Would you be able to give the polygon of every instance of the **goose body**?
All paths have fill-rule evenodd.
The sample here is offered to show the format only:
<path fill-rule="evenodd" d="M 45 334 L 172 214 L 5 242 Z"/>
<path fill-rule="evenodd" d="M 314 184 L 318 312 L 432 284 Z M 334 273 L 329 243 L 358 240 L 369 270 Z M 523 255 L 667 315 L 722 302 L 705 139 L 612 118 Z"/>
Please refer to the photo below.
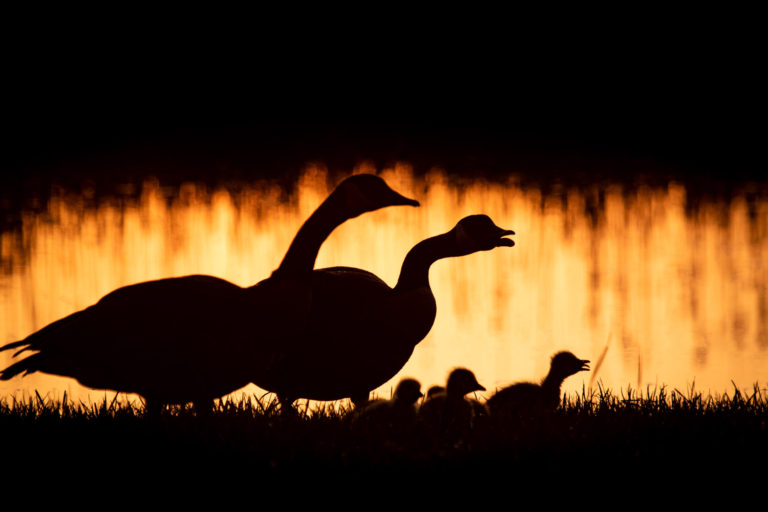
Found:
<path fill-rule="evenodd" d="M 277 393 L 283 402 L 292 402 L 296 399 L 333 400 L 352 397 L 357 404 L 367 400 L 368 392 L 385 383 L 408 361 L 416 344 L 425 337 L 434 322 L 436 311 L 435 300 L 430 290 L 421 290 L 404 295 L 405 300 L 393 293 L 393 289 L 372 273 L 348 267 L 335 267 L 314 271 L 312 278 L 312 305 L 306 331 L 285 338 L 270 359 L 274 363 L 265 371 L 254 375 L 253 382 L 260 387 Z"/>
<path fill-rule="evenodd" d="M 296 235 L 281 264 L 270 277 L 253 286 L 244 288 L 212 276 L 196 275 L 145 282 L 119 288 L 89 307 L 50 324 L 22 340 L 4 345 L 0 350 L 18 349 L 14 356 L 31 350 L 35 353 L 11 365 L 0 373 L 1 380 L 38 371 L 74 378 L 85 386 L 140 394 L 146 399 L 148 410 L 164 403 L 185 403 L 191 401 L 202 404 L 247 385 L 251 375 L 271 363 L 263 348 L 277 345 L 298 335 L 308 322 L 311 303 L 311 273 L 320 246 L 336 226 L 362 213 L 393 205 L 419 205 L 390 189 L 380 178 L 370 175 L 356 175 L 342 182 L 304 224 Z"/>
<path fill-rule="evenodd" d="M 560 404 L 561 397 L 560 392 L 562 384 L 567 377 L 576 373 L 589 370 L 589 360 L 581 360 L 570 352 L 564 351 L 555 354 L 552 358 L 548 374 L 540 384 L 526 382 L 516 383 L 496 392 L 488 401 L 487 405 L 491 415 L 496 416 L 506 414 L 518 414 L 554 411 Z"/>
<path fill-rule="evenodd" d="M 430 331 L 436 317 L 436 303 L 429 284 L 428 275 L 431 264 L 442 258 L 460 256 L 504 246 L 514 246 L 514 241 L 503 237 L 514 233 L 497 227 L 486 215 L 474 215 L 462 219 L 450 232 L 423 240 L 410 250 L 404 261 L 397 285 L 393 289 L 369 271 L 346 267 L 337 267 L 315 270 L 312 274 L 312 304 L 306 329 L 275 349 L 272 368 L 254 377 L 254 384 L 277 393 L 282 402 L 291 402 L 298 398 L 325 400 L 352 398 L 357 404 L 366 401 L 369 392 L 392 378 L 407 362 L 416 346 Z"/>

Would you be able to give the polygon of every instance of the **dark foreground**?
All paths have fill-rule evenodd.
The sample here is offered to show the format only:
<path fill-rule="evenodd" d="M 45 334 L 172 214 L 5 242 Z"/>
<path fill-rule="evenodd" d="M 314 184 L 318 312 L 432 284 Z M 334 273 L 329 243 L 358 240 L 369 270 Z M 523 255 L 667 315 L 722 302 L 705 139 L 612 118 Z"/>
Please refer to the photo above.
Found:
<path fill-rule="evenodd" d="M 751 468 L 756 462 L 761 469 L 768 458 L 768 397 L 757 386 L 751 391 L 712 397 L 663 389 L 648 393 L 599 391 L 567 398 L 558 413 L 534 418 L 479 418 L 470 429 L 437 432 L 417 424 L 407 428 L 366 426 L 361 428 L 350 421 L 351 413 L 342 407 L 319 407 L 306 414 L 301 403 L 297 415 L 281 416 L 275 402 L 254 398 L 219 403 L 209 417 L 199 418 L 189 409 L 166 410 L 160 419 L 145 419 L 141 405 L 116 401 L 85 405 L 64 401 L 55 403 L 40 396 L 23 401 L 8 398 L 0 401 L 0 426 L 4 483 L 9 487 L 60 481 L 86 486 L 95 482 L 163 486 L 176 482 L 243 481 L 262 486 L 277 482 L 299 490 L 304 485 L 340 485 L 340 492 L 364 492 L 375 487 L 426 489 L 449 482 L 502 493 L 524 491 L 530 481 L 557 489 L 564 484 L 619 485 L 660 485 L 744 483 L 760 476 Z"/>

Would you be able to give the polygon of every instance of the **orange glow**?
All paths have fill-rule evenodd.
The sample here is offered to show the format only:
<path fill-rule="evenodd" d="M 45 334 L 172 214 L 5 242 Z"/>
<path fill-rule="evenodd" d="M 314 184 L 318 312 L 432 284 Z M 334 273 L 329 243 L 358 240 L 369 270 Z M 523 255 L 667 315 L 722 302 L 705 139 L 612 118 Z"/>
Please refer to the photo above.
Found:
<path fill-rule="evenodd" d="M 393 286 L 405 254 L 417 241 L 450 230 L 462 216 L 485 212 L 502 228 L 516 230 L 516 246 L 437 262 L 430 273 L 438 310 L 435 326 L 399 375 L 377 391 L 386 397 L 402 376 L 418 377 L 424 387 L 443 382 L 451 367 L 470 367 L 488 390 L 518 380 L 543 378 L 553 352 L 566 349 L 594 362 L 609 342 L 608 353 L 596 377 L 611 388 L 664 384 L 684 390 L 695 380 L 698 390 L 726 391 L 734 380 L 740 387 L 768 381 L 768 204 L 759 202 L 751 213 L 744 197 L 725 204 L 704 204 L 694 217 L 685 215 L 686 190 L 681 184 L 659 189 L 643 187 L 623 193 L 619 187 L 607 188 L 597 203 L 598 189 L 568 190 L 556 196 L 515 184 L 475 181 L 457 184 L 438 171 L 417 179 L 405 164 L 379 173 L 396 190 L 421 202 L 421 208 L 386 208 L 349 221 L 335 231 L 321 249 L 316 266 L 353 265 L 373 272 Z M 139 205 L 126 207 L 107 202 L 95 209 L 85 209 L 78 198 L 53 197 L 45 215 L 25 214 L 21 234 L 2 233 L 0 247 L 4 271 L 0 278 L 0 344 L 18 340 L 55 320 L 90 305 L 115 288 L 140 281 L 198 273 L 214 275 L 247 287 L 266 277 L 276 268 L 299 226 L 330 193 L 324 170 L 312 167 L 303 174 L 295 194 L 287 199 L 276 185 L 259 183 L 235 193 L 185 184 L 167 200 L 157 182 L 145 182 Z M 65 389 L 74 400 L 90 396 L 73 380 L 37 374 L 0 383 L 0 396 L 39 391 L 60 397 Z M 565 391 L 578 391 L 593 375 L 583 372 L 566 381 Z M 1 353 L 0 364 L 7 366 L 11 354 Z M 89 395 L 96 400 L 105 395 L 101 389 Z M 355 172 L 374 172 L 362 167 Z"/>

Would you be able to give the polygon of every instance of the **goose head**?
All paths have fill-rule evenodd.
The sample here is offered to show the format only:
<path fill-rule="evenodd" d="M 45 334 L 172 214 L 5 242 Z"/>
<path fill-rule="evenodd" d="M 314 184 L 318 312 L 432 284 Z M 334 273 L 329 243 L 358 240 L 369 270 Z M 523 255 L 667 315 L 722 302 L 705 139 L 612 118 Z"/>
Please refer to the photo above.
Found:
<path fill-rule="evenodd" d="M 462 397 L 467 394 L 474 391 L 484 391 L 487 389 L 478 383 L 473 372 L 464 368 L 457 368 L 453 370 L 449 376 L 446 388 L 446 394 L 453 397 Z"/>
<path fill-rule="evenodd" d="M 589 360 L 582 360 L 576 357 L 573 353 L 566 351 L 561 351 L 553 356 L 551 362 L 551 368 L 550 372 L 560 377 L 564 378 L 582 371 L 589 371 Z"/>
<path fill-rule="evenodd" d="M 344 222 L 361 214 L 388 206 L 403 205 L 420 206 L 417 201 L 407 198 L 391 189 L 384 180 L 374 175 L 364 174 L 349 177 L 337 186 L 329 196 L 305 222 L 299 230 L 279 267 L 273 272 L 272 277 L 277 277 L 311 272 L 321 245 L 334 229 Z"/>
<path fill-rule="evenodd" d="M 403 205 L 416 206 L 421 204 L 417 201 L 403 196 L 389 187 L 384 180 L 377 176 L 369 174 L 361 174 L 349 177 L 336 187 L 332 195 L 340 204 L 348 218 L 353 218 L 365 213 L 389 206 Z"/>
<path fill-rule="evenodd" d="M 417 380 L 410 378 L 405 378 L 400 381 L 394 393 L 394 400 L 398 402 L 410 404 L 415 404 L 418 399 L 422 397 L 421 386 Z"/>
<path fill-rule="evenodd" d="M 487 251 L 497 247 L 506 246 L 511 247 L 515 245 L 514 241 L 504 237 L 508 235 L 515 235 L 514 231 L 503 229 L 495 225 L 491 219 L 486 215 L 472 215 L 464 218 L 459 221 L 452 231 L 455 237 L 455 242 L 461 254 L 469 254 L 480 251 Z"/>

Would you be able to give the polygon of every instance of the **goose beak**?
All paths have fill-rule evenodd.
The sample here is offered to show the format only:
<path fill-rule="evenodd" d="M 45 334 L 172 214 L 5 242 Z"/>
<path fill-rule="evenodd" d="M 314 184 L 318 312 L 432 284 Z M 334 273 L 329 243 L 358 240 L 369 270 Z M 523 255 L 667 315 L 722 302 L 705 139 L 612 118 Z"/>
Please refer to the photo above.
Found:
<path fill-rule="evenodd" d="M 515 244 L 514 240 L 502 237 L 509 235 L 513 235 L 516 233 L 511 230 L 500 230 L 498 235 L 499 239 L 495 242 L 497 247 L 502 246 L 506 246 L 513 247 Z"/>
<path fill-rule="evenodd" d="M 418 201 L 408 198 L 392 190 L 392 196 L 390 200 L 390 205 L 404 205 L 417 207 L 421 205 Z"/>

